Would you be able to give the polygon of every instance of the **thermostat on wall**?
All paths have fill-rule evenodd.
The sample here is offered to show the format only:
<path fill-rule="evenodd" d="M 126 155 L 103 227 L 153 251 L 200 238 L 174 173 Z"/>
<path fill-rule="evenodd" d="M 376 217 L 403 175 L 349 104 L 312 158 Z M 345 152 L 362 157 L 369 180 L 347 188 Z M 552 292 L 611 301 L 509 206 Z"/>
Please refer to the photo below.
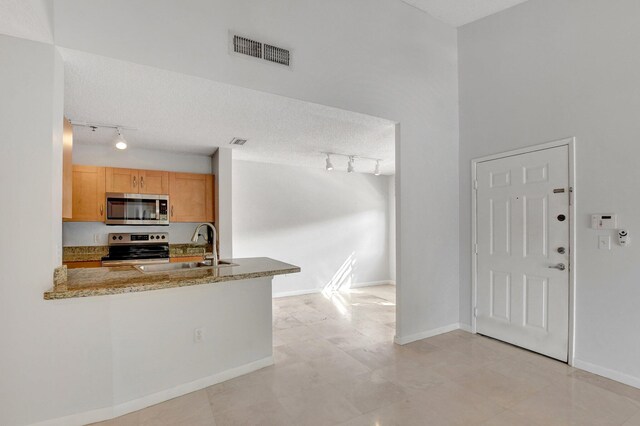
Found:
<path fill-rule="evenodd" d="M 609 229 L 617 229 L 617 215 L 613 214 L 593 214 L 592 217 L 592 228 L 600 230 Z"/>

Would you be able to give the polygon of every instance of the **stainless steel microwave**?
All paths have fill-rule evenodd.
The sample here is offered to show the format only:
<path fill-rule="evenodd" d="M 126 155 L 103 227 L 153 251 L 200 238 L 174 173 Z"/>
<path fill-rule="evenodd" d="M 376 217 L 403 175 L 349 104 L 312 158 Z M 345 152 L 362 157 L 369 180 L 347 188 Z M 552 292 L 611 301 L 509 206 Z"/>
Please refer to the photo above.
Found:
<path fill-rule="evenodd" d="M 106 193 L 106 218 L 105 223 L 108 225 L 169 225 L 168 207 L 169 201 L 169 197 L 165 195 L 133 194 L 121 193 Z"/>

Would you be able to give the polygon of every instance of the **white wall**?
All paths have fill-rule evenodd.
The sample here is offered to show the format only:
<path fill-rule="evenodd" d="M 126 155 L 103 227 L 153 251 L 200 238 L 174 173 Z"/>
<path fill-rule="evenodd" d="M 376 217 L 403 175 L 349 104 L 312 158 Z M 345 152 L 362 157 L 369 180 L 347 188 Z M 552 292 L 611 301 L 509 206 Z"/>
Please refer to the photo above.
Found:
<path fill-rule="evenodd" d="M 130 148 L 126 150 L 118 150 L 109 146 L 83 145 L 75 143 L 73 151 L 73 164 L 141 169 L 160 170 L 191 173 L 212 173 L 212 164 L 210 156 L 200 155 L 192 155 L 165 151 Z M 174 223 L 167 226 L 108 226 L 103 223 L 93 222 L 65 222 L 62 226 L 62 246 L 76 246 L 107 245 L 107 234 L 113 232 L 169 232 L 170 243 L 190 243 L 191 237 L 195 228 L 195 224 L 183 223 Z"/>
<path fill-rule="evenodd" d="M 275 295 L 299 294 L 329 287 L 334 288 L 390 280 L 388 232 L 388 177 L 360 173 L 328 172 L 318 169 L 234 160 L 233 172 L 233 225 L 234 253 L 236 257 L 267 256 L 300 266 L 303 272 L 274 278 L 273 290 Z"/>
<path fill-rule="evenodd" d="M 388 179 L 388 229 L 389 237 L 388 235 L 389 247 L 389 275 L 391 280 L 395 283 L 396 279 L 396 207 L 395 176 L 393 176 Z"/>
<path fill-rule="evenodd" d="M 640 243 L 623 249 L 614 244 L 611 251 L 597 251 L 597 233 L 589 228 L 589 214 L 613 212 L 619 215 L 620 226 L 628 228 L 632 237 L 640 231 L 640 199 L 638 195 L 640 144 L 640 84 L 640 57 L 635 53 L 640 42 L 640 2 L 633 0 L 534 0 L 461 28 L 459 38 L 461 127 L 460 156 L 460 254 L 462 271 L 460 309 L 462 322 L 469 324 L 471 311 L 470 286 L 470 160 L 476 157 L 571 136 L 577 137 L 577 220 L 576 365 L 640 387 L 640 341 L 638 335 L 640 288 Z"/>
<path fill-rule="evenodd" d="M 167 226 L 108 226 L 103 223 L 97 222 L 65 222 L 62 226 L 62 243 L 63 247 L 76 246 L 105 246 L 108 242 L 107 238 L 109 233 L 161 232 L 169 232 L 169 242 L 172 244 L 191 244 L 191 238 L 195 229 L 198 224 L 192 223 L 173 223 Z M 201 245 L 204 241 L 200 239 Z"/>
<path fill-rule="evenodd" d="M 57 51 L 54 53 L 53 72 L 52 115 L 51 168 L 51 193 L 50 195 L 52 211 L 51 215 L 52 235 L 52 259 L 54 264 L 59 264 L 62 259 L 62 198 L 54 194 L 62 194 L 62 180 L 63 166 L 62 162 L 63 154 L 63 146 L 61 142 L 63 137 L 63 122 L 58 118 L 64 115 L 64 66 L 62 58 Z"/>
<path fill-rule="evenodd" d="M 215 208 L 216 228 L 218 233 L 219 249 L 219 258 L 233 258 L 232 221 L 232 184 L 233 150 L 229 148 L 219 148 L 214 154 L 212 158 L 212 170 L 215 175 L 216 199 Z"/>
<path fill-rule="evenodd" d="M 212 173 L 211 156 L 187 154 L 178 152 L 142 149 L 130 148 L 122 151 L 109 146 L 79 144 L 74 141 L 73 154 L 73 164 L 141 169 L 158 170 L 191 173 Z"/>
<path fill-rule="evenodd" d="M 88 424 L 112 414 L 111 408 L 136 409 L 209 384 L 269 362 L 271 354 L 271 278 L 124 295 L 45 302 L 42 293 L 52 287 L 53 268 L 60 264 L 61 196 L 61 140 L 63 68 L 55 46 L 0 35 L 0 197 L 3 202 L 0 224 L 0 332 L 0 425 L 22 425 L 88 412 L 85 416 L 60 419 L 58 425 Z M 193 344 L 194 327 L 205 327 L 205 342 Z M 87 157 L 93 164 L 104 159 L 98 154 Z M 130 163 L 132 167 L 145 166 L 139 163 Z M 210 168 L 210 159 L 202 163 Z"/>
<path fill-rule="evenodd" d="M 351 0 L 303 1 L 275 0 L 260 2 L 248 0 L 191 0 L 188 8 L 179 0 L 114 0 L 107 2 L 88 2 L 81 0 L 55 0 L 57 45 L 161 68 L 394 120 L 401 123 L 396 160 L 398 233 L 397 250 L 398 309 L 397 334 L 406 341 L 428 331 L 459 323 L 458 230 L 458 111 L 456 30 L 400 1 L 392 0 Z M 289 45 L 293 52 L 293 68 L 289 70 L 228 54 L 228 30 Z M 117 25 L 117 37 L 114 36 L 114 21 Z"/>
<path fill-rule="evenodd" d="M 402 2 L 390 0 L 269 1 L 229 0 L 192 0 L 187 8 L 182 1 L 124 0 L 91 3 L 81 0 L 55 0 L 55 44 L 95 53 L 386 118 L 401 122 L 397 161 L 398 260 L 398 336 L 405 337 L 458 322 L 458 132 L 458 112 L 456 31 Z M 94 298 L 59 303 L 42 301 L 42 292 L 50 286 L 56 240 L 52 236 L 56 214 L 42 216 L 52 208 L 54 198 L 61 197 L 51 185 L 54 156 L 51 147 L 54 62 L 54 47 L 0 36 L 1 140 L 0 168 L 2 175 L 2 199 L 13 209 L 3 211 L 0 261 L 2 265 L 0 331 L 3 337 L 0 390 L 1 424 L 23 424 L 113 405 L 115 388 L 113 368 L 123 368 L 128 358 L 114 358 L 110 323 L 119 310 L 114 297 Z M 232 28 L 292 45 L 295 65 L 292 71 L 227 56 L 227 31 Z M 173 294 L 157 292 L 157 304 L 174 304 Z M 142 298 L 136 307 L 139 316 L 151 299 Z M 182 331 L 187 332 L 199 317 L 192 316 Z M 119 392 L 119 399 L 132 396 L 130 390 Z M 32 241 L 54 241 L 40 246 Z M 137 386 L 132 381 L 121 386 Z"/>
<path fill-rule="evenodd" d="M 51 284 L 53 268 L 59 262 L 59 232 L 61 211 L 54 211 L 53 189 L 61 190 L 52 182 L 62 176 L 54 167 L 51 159 L 61 157 L 55 145 L 62 144 L 52 120 L 55 111 L 62 112 L 58 88 L 62 85 L 62 68 L 55 64 L 60 60 L 53 46 L 0 35 L 0 183 L 0 196 L 5 207 L 1 213 L 0 232 L 3 236 L 0 242 L 0 333 L 2 340 L 0 357 L 0 424 L 23 424 L 37 399 L 47 411 L 52 388 L 42 381 L 53 382 L 59 378 L 55 357 L 50 357 L 55 341 L 56 328 L 63 325 L 64 315 L 53 319 L 42 297 L 42 292 Z M 52 144 L 52 135 L 56 135 L 59 139 Z M 58 352 L 66 352 L 67 348 L 59 347 Z"/>

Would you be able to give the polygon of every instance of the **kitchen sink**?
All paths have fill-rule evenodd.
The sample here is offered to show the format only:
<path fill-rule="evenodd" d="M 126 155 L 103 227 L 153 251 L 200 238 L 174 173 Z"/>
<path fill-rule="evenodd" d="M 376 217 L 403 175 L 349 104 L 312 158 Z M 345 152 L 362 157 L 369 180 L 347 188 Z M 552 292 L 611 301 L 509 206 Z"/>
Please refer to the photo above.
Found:
<path fill-rule="evenodd" d="M 191 262 L 169 263 L 158 264 L 136 265 L 135 268 L 144 273 L 165 272 L 199 269 L 204 268 L 220 268 L 232 266 L 236 266 L 238 265 L 227 261 L 222 260 L 214 267 L 211 261 Z"/>

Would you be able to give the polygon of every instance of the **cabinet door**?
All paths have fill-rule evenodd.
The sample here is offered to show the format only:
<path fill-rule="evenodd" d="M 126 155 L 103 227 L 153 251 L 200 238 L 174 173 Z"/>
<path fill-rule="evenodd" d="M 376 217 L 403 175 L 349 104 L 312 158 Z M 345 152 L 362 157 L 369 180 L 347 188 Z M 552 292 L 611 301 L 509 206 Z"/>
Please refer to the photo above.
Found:
<path fill-rule="evenodd" d="M 138 170 L 133 169 L 113 168 L 106 168 L 106 192 L 125 193 L 139 193 L 139 185 Z"/>
<path fill-rule="evenodd" d="M 209 195 L 208 190 L 213 191 L 212 184 L 211 175 L 199 174 L 175 173 L 170 173 L 170 222 L 204 222 L 212 219 L 213 203 L 213 194 Z"/>
<path fill-rule="evenodd" d="M 169 195 L 169 172 L 146 170 L 138 170 L 139 182 L 139 193 L 144 194 Z"/>
<path fill-rule="evenodd" d="M 105 168 L 101 167 L 73 165 L 73 180 L 72 184 L 73 190 L 73 198 L 72 200 L 73 208 L 71 221 L 98 222 L 103 222 L 105 217 Z"/>
<path fill-rule="evenodd" d="M 206 175 L 206 202 L 205 206 L 206 210 L 206 215 L 205 222 L 215 222 L 215 206 L 214 202 L 215 198 L 214 196 L 215 190 L 215 175 Z"/>

